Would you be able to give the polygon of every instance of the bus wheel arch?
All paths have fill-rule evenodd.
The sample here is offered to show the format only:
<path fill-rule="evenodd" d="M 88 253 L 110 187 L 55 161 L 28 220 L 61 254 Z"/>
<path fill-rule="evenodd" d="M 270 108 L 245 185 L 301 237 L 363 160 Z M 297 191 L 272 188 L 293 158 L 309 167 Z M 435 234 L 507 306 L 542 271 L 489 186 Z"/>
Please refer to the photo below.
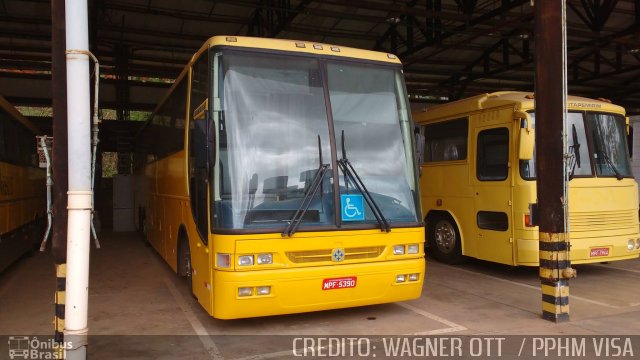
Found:
<path fill-rule="evenodd" d="M 426 240 L 429 248 L 429 252 L 439 261 L 449 264 L 459 264 L 463 263 L 465 259 L 462 253 L 462 238 L 459 225 L 452 215 L 447 211 L 430 211 L 425 220 L 426 228 Z"/>

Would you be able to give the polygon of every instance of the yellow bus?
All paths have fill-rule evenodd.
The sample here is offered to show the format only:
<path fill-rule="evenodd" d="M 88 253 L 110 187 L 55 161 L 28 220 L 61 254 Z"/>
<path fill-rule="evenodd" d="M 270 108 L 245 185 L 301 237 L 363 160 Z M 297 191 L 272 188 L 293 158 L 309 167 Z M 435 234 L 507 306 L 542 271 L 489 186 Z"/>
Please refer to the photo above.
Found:
<path fill-rule="evenodd" d="M 420 211 L 412 126 L 400 61 L 393 55 L 311 42 L 226 36 L 217 36 L 208 40 L 196 53 L 138 135 L 135 155 L 135 200 L 138 224 L 148 241 L 178 274 L 185 277 L 199 303 L 215 318 L 228 319 L 323 310 L 406 300 L 420 297 L 424 273 L 424 230 Z"/>
<path fill-rule="evenodd" d="M 35 250 L 41 239 L 43 228 L 46 203 L 45 191 L 46 191 L 44 170 L 38 168 L 38 161 L 36 147 L 36 137 L 40 132 L 30 121 L 23 116 L 4 98 L 0 95 L 0 273 L 21 256 L 28 252 Z"/>
<path fill-rule="evenodd" d="M 538 228 L 532 225 L 529 205 L 536 202 L 536 183 L 534 143 L 535 114 L 533 93 L 520 92 L 495 92 L 436 106 L 412 115 L 424 138 L 421 169 L 422 206 L 426 225 L 428 249 L 438 260 L 449 263 L 460 263 L 466 256 L 511 265 L 538 266 Z M 604 101 L 568 96 L 567 135 L 568 175 L 570 258 L 576 264 L 639 258 L 640 240 L 638 217 L 638 189 L 631 171 L 627 149 L 624 108 Z"/>

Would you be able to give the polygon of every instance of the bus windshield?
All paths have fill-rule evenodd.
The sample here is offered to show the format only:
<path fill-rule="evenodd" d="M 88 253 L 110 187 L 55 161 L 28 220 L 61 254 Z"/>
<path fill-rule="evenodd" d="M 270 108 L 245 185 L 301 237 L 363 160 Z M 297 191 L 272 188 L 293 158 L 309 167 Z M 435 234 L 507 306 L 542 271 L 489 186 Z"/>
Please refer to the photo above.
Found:
<path fill-rule="evenodd" d="M 618 115 L 590 112 L 586 113 L 587 120 L 585 124 L 585 112 L 568 112 L 567 117 L 567 152 L 570 156 L 568 173 L 570 177 L 594 177 L 592 164 L 594 164 L 597 177 L 631 177 L 631 173 L 626 142 L 624 117 Z M 520 172 L 522 177 L 527 180 L 535 180 L 536 176 L 535 169 L 535 155 L 533 160 L 520 160 Z M 535 113 L 531 112 L 530 117 L 535 127 Z"/>
<path fill-rule="evenodd" d="M 348 156 L 385 217 L 391 222 L 416 222 L 415 177 L 411 144 L 409 120 L 404 103 L 406 98 L 398 67 L 381 65 L 371 66 L 354 62 L 334 62 L 313 57 L 243 51 L 222 50 L 220 76 L 220 92 L 222 111 L 218 121 L 218 159 L 213 200 L 213 228 L 222 229 L 285 228 L 301 205 L 306 209 L 300 221 L 300 227 L 335 227 L 340 218 L 334 189 L 339 188 L 341 193 L 347 192 L 342 176 L 338 188 L 333 184 L 340 152 L 336 152 L 341 131 L 345 130 Z M 316 176 L 324 164 L 328 170 L 320 180 Z M 327 109 L 331 109 L 335 128 L 330 128 L 330 117 Z M 368 223 L 372 219 L 365 208 L 367 215 L 363 222 Z M 317 189 L 311 192 L 312 183 L 317 183 Z"/>
<path fill-rule="evenodd" d="M 593 155 L 595 167 L 598 176 L 614 176 L 619 178 L 632 176 L 629 160 L 626 140 L 625 121 L 624 117 L 609 114 L 597 113 L 587 113 L 587 119 L 590 136 L 593 140 Z"/>

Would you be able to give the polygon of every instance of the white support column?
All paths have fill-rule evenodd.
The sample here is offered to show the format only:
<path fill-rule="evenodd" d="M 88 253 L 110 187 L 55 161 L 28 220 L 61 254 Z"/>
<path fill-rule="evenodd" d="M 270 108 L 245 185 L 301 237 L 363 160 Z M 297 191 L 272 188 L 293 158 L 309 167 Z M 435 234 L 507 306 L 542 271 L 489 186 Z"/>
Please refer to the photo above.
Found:
<path fill-rule="evenodd" d="M 92 198 L 91 184 L 90 105 L 90 77 L 89 56 L 78 52 L 88 52 L 88 7 L 87 0 L 65 0 L 66 44 L 68 127 L 68 171 L 69 177 L 68 208 L 67 268 L 66 289 L 65 334 L 65 342 L 71 342 L 73 348 L 67 351 L 67 359 L 86 359 L 89 271 L 90 237 L 90 226 Z"/>

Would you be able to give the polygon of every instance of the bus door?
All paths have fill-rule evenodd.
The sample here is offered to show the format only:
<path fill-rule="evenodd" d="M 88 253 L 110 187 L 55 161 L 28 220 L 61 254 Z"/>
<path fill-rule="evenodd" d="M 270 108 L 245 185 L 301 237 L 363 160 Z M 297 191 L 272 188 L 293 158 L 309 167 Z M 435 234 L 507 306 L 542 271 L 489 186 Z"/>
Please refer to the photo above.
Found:
<path fill-rule="evenodd" d="M 475 174 L 471 174 L 474 187 L 474 201 L 477 257 L 489 261 L 509 264 L 513 264 L 513 243 L 511 227 L 512 197 L 510 155 L 510 134 L 513 126 L 509 123 L 495 124 L 476 128 L 474 137 L 476 145 L 475 158 Z M 488 114 L 482 114 L 483 118 Z"/>

